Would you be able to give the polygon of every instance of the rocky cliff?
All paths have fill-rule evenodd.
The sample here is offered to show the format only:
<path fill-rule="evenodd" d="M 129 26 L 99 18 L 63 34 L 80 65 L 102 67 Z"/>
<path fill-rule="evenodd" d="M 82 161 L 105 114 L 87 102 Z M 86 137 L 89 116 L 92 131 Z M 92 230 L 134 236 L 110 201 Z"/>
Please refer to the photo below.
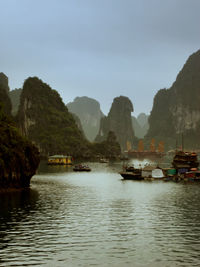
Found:
<path fill-rule="evenodd" d="M 75 114 L 79 117 L 84 133 L 88 140 L 93 141 L 95 138 L 99 130 L 100 122 L 101 118 L 104 116 L 100 108 L 100 106 L 99 102 L 94 99 L 85 96 L 83 97 L 76 97 L 73 102 L 68 103 L 67 106 L 70 112 L 74 113 Z"/>
<path fill-rule="evenodd" d="M 11 111 L 12 107 L 10 99 L 8 95 L 9 91 L 8 81 L 8 77 L 3 73 L 0 73 L 0 104 L 1 104 L 3 108 L 3 113 L 4 111 L 7 115 L 11 115 Z"/>
<path fill-rule="evenodd" d="M 8 96 L 8 91 L 7 87 L 8 83 L 0 83 L 0 191 L 15 188 L 24 188 L 29 186 L 30 180 L 35 173 L 39 163 L 39 153 L 36 147 L 26 139 L 21 136 L 11 116 L 11 104 L 10 100 Z"/>
<path fill-rule="evenodd" d="M 35 174 L 39 163 L 39 153 L 37 148 L 19 134 L 17 129 L 11 120 L 0 111 L 0 192 L 2 189 L 17 188 L 24 188 L 29 186 L 31 177 Z"/>
<path fill-rule="evenodd" d="M 127 145 L 128 143 L 130 147 L 134 145 L 136 140 L 132 126 L 131 112 L 133 112 L 133 107 L 132 103 L 128 98 L 124 96 L 119 96 L 121 97 L 116 97 L 113 101 L 111 108 L 107 116 L 101 119 L 99 132 L 96 138 L 96 141 L 101 141 L 105 140 L 106 136 L 107 136 L 109 131 L 113 131 L 115 134 L 120 145 L 122 150 L 126 150 L 127 149 Z"/>
<path fill-rule="evenodd" d="M 200 144 L 200 140 L 199 136 L 200 130 L 200 59 L 200 50 L 190 56 L 177 77 L 175 81 L 170 89 L 163 89 L 159 91 L 154 98 L 153 108 L 152 109 L 149 120 L 150 127 L 146 137 L 146 139 L 154 138 L 158 141 L 165 141 L 166 146 L 168 149 L 175 148 L 176 139 L 180 142 L 180 137 L 183 133 L 186 148 L 191 149 L 199 148 Z"/>
<path fill-rule="evenodd" d="M 9 88 L 8 82 L 8 78 L 5 74 L 1 72 L 0 75 L 0 84 L 1 88 L 5 88 L 4 89 L 7 93 L 8 94 L 10 89 Z"/>
<path fill-rule="evenodd" d="M 36 77 L 25 80 L 21 96 L 20 104 L 17 117 L 20 129 L 23 135 L 27 137 L 35 143 L 43 155 L 54 154 L 69 154 L 77 157 L 84 154 L 85 148 L 87 146 L 87 142 L 81 132 L 78 128 L 72 115 L 64 104 L 59 94 L 48 85 Z"/>

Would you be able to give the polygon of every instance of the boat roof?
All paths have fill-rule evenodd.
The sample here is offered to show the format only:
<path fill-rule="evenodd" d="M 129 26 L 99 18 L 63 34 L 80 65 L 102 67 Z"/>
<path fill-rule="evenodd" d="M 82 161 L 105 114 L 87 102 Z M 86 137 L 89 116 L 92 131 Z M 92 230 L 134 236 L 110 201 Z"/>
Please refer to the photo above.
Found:
<path fill-rule="evenodd" d="M 53 155 L 48 157 L 50 159 L 64 158 L 70 157 L 72 156 L 67 155 Z"/>
<path fill-rule="evenodd" d="M 157 168 L 155 167 L 157 166 L 150 166 L 152 165 L 148 166 L 150 165 L 146 166 L 141 170 L 146 171 L 151 171 Z"/>
<path fill-rule="evenodd" d="M 183 165 L 179 164 L 176 164 L 176 168 L 179 169 L 187 169 L 192 167 L 188 164 L 181 164 Z"/>
<path fill-rule="evenodd" d="M 182 151 L 176 151 L 175 155 L 178 156 L 197 156 L 197 153 L 196 152 Z"/>

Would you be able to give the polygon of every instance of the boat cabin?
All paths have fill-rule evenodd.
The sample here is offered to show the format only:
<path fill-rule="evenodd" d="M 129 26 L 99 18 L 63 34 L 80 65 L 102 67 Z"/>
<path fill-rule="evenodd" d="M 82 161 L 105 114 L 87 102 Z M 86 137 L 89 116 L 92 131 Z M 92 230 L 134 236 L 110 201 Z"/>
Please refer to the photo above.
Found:
<path fill-rule="evenodd" d="M 60 155 L 52 155 L 54 156 L 49 156 L 48 159 L 48 165 L 71 165 L 72 163 L 72 156 Z"/>

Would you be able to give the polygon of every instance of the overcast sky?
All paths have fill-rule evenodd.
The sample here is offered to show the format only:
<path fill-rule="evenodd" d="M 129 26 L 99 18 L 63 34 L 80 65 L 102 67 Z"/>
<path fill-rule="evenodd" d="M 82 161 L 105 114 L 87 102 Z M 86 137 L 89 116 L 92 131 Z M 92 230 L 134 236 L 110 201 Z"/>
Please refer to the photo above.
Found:
<path fill-rule="evenodd" d="M 0 71 L 4 72 L 9 78 L 9 84 L 11 89 L 22 87 L 24 80 L 30 76 L 37 76 L 59 92 L 65 103 L 72 101 L 76 96 L 87 96 L 97 99 L 100 103 L 102 111 L 107 115 L 114 97 L 124 95 L 130 98 L 134 106 L 134 111 L 133 115 L 137 115 L 141 112 L 150 113 L 155 93 L 162 88 L 169 88 L 175 79 L 189 55 L 196 51 L 200 48 L 200 0 L 0 0 L 0 8 L 1 12 L 0 21 Z"/>

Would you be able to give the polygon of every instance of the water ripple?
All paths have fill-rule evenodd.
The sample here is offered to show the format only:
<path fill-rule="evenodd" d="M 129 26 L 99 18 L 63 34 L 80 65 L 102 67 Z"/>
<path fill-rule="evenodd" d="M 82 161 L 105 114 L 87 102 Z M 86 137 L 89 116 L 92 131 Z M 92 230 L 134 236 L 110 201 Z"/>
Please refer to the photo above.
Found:
<path fill-rule="evenodd" d="M 117 173 L 113 171 L 116 166 L 110 168 L 106 166 L 104 171 L 98 170 L 93 173 L 85 174 L 73 173 L 69 170 L 65 172 L 44 173 L 36 175 L 32 180 L 30 191 L 2 195 L 0 206 L 1 215 L 0 220 L 0 266 L 108 266 L 200 266 L 200 186 L 169 183 L 146 183 L 127 181 L 126 183 L 122 181 Z"/>

